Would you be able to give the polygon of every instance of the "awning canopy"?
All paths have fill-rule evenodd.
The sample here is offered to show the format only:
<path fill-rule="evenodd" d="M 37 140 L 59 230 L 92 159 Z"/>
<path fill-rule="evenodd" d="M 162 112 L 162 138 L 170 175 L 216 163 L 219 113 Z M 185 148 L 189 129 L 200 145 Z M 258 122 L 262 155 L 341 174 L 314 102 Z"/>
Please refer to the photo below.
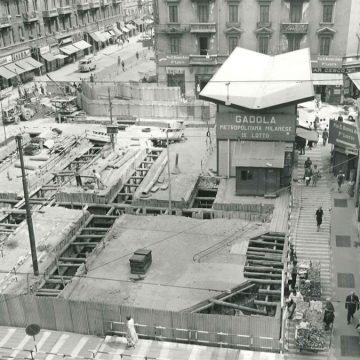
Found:
<path fill-rule="evenodd" d="M 146 19 L 143 21 L 147 24 L 151 24 L 155 22 L 151 19 Z"/>
<path fill-rule="evenodd" d="M 107 32 L 101 32 L 100 35 L 101 33 L 101 38 L 103 39 L 102 41 L 104 42 L 110 39 L 111 37 L 111 35 Z"/>
<path fill-rule="evenodd" d="M 41 57 L 45 60 L 49 62 L 54 61 L 56 60 L 56 56 L 55 58 L 50 52 L 42 54 L 41 53 Z"/>
<path fill-rule="evenodd" d="M 239 141 L 236 142 L 232 159 L 232 165 L 236 167 L 246 167 L 269 168 L 284 168 L 285 151 L 285 143 L 281 142 L 272 142 L 250 141 L 245 141 L 243 142 Z"/>
<path fill-rule="evenodd" d="M 89 33 L 90 37 L 95 41 L 98 42 L 102 42 L 102 40 L 100 36 L 99 37 L 99 32 L 91 32 L 93 33 Z"/>
<path fill-rule="evenodd" d="M 296 136 L 298 136 L 304 139 L 316 142 L 318 142 L 319 138 L 319 136 L 317 132 L 315 130 L 307 129 L 304 127 L 297 126 L 296 131 Z"/>
<path fill-rule="evenodd" d="M 68 38 L 64 38 L 59 41 L 60 45 L 61 46 L 69 44 L 73 43 L 72 42 L 72 37 L 66 37 Z"/>
<path fill-rule="evenodd" d="M 126 24 L 126 27 L 131 30 L 136 30 L 136 26 L 133 26 L 135 25 L 128 23 L 130 24 Z"/>
<path fill-rule="evenodd" d="M 79 51 L 80 49 L 76 47 L 73 45 L 67 45 L 69 46 L 61 47 L 60 50 L 61 51 L 66 54 L 69 55 L 73 54 Z"/>
<path fill-rule="evenodd" d="M 120 36 L 124 34 L 116 27 L 114 27 L 113 30 L 117 36 Z"/>
<path fill-rule="evenodd" d="M 339 73 L 312 73 L 313 86 L 314 85 L 327 85 L 342 86 L 343 84 L 343 75 Z"/>
<path fill-rule="evenodd" d="M 131 20 L 137 25 L 140 26 L 144 24 L 144 22 L 140 19 L 133 19 L 135 20 Z"/>
<path fill-rule="evenodd" d="M 311 66 L 309 49 L 302 49 L 274 56 L 267 55 L 242 48 L 236 47 L 224 63 L 200 93 L 200 98 L 214 102 L 244 109 L 259 110 L 272 108 L 291 103 L 298 103 L 313 99 L 314 95 L 314 91 L 311 79 Z"/>
<path fill-rule="evenodd" d="M 116 36 L 115 32 L 111 29 L 107 31 L 110 35 L 112 37 Z"/>
<path fill-rule="evenodd" d="M 83 40 L 73 43 L 73 46 L 77 47 L 78 49 L 83 50 L 90 48 L 91 46 L 90 44 Z"/>
<path fill-rule="evenodd" d="M 33 58 L 32 57 L 28 57 L 23 60 L 30 64 L 33 68 L 40 68 L 44 65 L 40 62 L 39 62 Z"/>
<path fill-rule="evenodd" d="M 64 59 L 68 57 L 68 56 L 61 54 L 56 54 L 55 57 L 57 59 Z"/>
<path fill-rule="evenodd" d="M 14 63 L 10 63 L 5 65 L 4 65 L 6 69 L 18 75 L 22 74 L 26 72 L 26 70 L 25 70 L 20 67 L 19 67 Z"/>
<path fill-rule="evenodd" d="M 122 26 L 121 29 L 122 32 L 129 33 L 127 32 L 131 31 L 124 26 Z"/>
<path fill-rule="evenodd" d="M 360 72 L 356 72 L 354 73 L 348 73 L 349 78 L 350 78 L 358 90 L 360 90 Z"/>
<path fill-rule="evenodd" d="M 7 69 L 3 66 L 1 66 L 0 69 L 0 76 L 6 79 L 10 79 L 17 76 L 16 75 L 16 74 Z"/>
<path fill-rule="evenodd" d="M 35 69 L 37 67 L 32 66 L 29 62 L 25 61 L 28 59 L 22 59 L 18 61 L 16 61 L 16 65 L 20 67 L 26 71 L 31 71 Z"/>

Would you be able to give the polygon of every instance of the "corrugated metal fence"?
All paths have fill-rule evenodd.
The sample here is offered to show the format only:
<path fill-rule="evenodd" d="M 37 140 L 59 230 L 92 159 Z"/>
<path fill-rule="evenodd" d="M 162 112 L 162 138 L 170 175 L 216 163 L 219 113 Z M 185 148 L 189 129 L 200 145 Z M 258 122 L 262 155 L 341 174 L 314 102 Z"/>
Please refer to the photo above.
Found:
<path fill-rule="evenodd" d="M 172 341 L 181 341 L 193 343 L 245 348 L 278 352 L 280 348 L 279 340 L 280 334 L 280 321 L 279 316 L 273 317 L 240 315 L 234 316 L 203 314 L 148 309 L 117 305 L 113 305 L 91 302 L 74 301 L 58 298 L 37 297 L 30 295 L 14 295 L 2 294 L 0 298 L 0 325 L 24 327 L 32 323 L 38 324 L 45 329 L 71 332 L 101 336 L 114 332 L 121 335 L 125 330 L 126 316 L 130 315 L 134 318 L 139 337 Z"/>

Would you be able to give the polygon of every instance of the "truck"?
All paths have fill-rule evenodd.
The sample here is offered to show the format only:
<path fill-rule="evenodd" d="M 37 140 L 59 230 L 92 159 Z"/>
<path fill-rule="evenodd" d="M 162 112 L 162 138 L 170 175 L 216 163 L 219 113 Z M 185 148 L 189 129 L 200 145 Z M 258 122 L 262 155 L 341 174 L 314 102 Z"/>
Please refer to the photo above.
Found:
<path fill-rule="evenodd" d="M 1 114 L 1 119 L 3 124 L 5 125 L 14 123 L 17 124 L 20 122 L 21 111 L 19 107 L 15 104 L 11 105 L 10 104 L 7 108 L 3 108 Z"/>
<path fill-rule="evenodd" d="M 77 104 L 77 96 L 69 96 L 59 97 L 61 96 L 51 99 L 51 103 L 55 111 L 56 116 L 55 117 L 55 121 L 59 123 L 72 121 L 77 118 L 82 119 L 86 118 L 85 112 L 81 111 Z"/>

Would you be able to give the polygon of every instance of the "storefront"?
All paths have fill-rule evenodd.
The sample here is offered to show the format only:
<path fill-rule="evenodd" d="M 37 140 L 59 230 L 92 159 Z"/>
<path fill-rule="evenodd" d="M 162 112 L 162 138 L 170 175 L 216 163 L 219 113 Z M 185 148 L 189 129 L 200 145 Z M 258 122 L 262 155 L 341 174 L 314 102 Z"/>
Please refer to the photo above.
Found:
<path fill-rule="evenodd" d="M 313 89 L 311 82 L 310 61 L 308 49 L 304 49 L 273 57 L 237 47 L 222 66 L 211 79 L 200 93 L 200 98 L 217 103 L 216 126 L 217 154 L 217 172 L 219 176 L 229 177 L 235 177 L 235 187 L 234 191 L 236 195 L 276 196 L 277 192 L 291 183 L 291 179 L 297 119 L 297 104 L 314 98 Z M 293 72 L 297 74 L 298 81 L 293 82 Z M 270 71 L 259 71 L 259 66 Z"/>
<path fill-rule="evenodd" d="M 3 64 L 0 67 L 1 87 L 4 88 L 11 86 L 17 86 L 19 79 L 24 83 L 32 80 L 35 75 L 41 75 L 41 69 L 44 65 L 31 57 L 31 53 L 30 49 L 24 49 L 26 50 L 19 51 L 7 56 L 0 58 L 0 64 Z"/>
<path fill-rule="evenodd" d="M 93 31 L 95 32 L 91 32 L 88 34 L 91 40 L 91 43 L 94 49 L 97 51 L 101 49 L 106 47 L 109 43 L 111 36 L 108 32 L 104 31 Z"/>
<path fill-rule="evenodd" d="M 138 31 L 139 32 L 143 32 L 145 30 L 144 25 L 145 25 L 143 20 L 139 19 L 134 19 L 132 22 L 134 23 Z"/>
<path fill-rule="evenodd" d="M 167 86 L 172 87 L 179 87 L 181 92 L 181 94 L 185 94 L 185 69 L 183 68 L 171 67 L 166 70 L 167 72 Z"/>
<path fill-rule="evenodd" d="M 332 150 L 332 163 L 334 176 L 338 174 L 339 170 L 343 170 L 347 179 L 350 180 L 355 176 L 357 167 L 359 142 L 356 126 L 342 122 L 339 122 L 335 120 L 329 120 L 329 143 L 333 144 L 334 146 Z"/>
<path fill-rule="evenodd" d="M 136 26 L 129 22 L 130 23 L 126 23 L 125 25 L 126 27 L 129 31 L 129 35 L 130 37 L 136 35 L 136 30 L 137 30 Z"/>
<path fill-rule="evenodd" d="M 320 96 L 321 101 L 331 104 L 339 104 L 342 102 L 343 94 L 343 84 L 344 86 L 342 63 L 342 58 L 337 56 L 321 56 L 319 55 L 316 60 L 312 60 L 312 77 L 315 93 L 315 94 Z"/>
<path fill-rule="evenodd" d="M 62 67 L 64 64 L 67 57 L 66 55 L 60 54 L 60 51 L 57 45 L 53 46 L 48 45 L 38 48 L 34 48 L 33 51 L 34 56 L 45 66 L 45 71 L 48 72 L 54 71 Z"/>

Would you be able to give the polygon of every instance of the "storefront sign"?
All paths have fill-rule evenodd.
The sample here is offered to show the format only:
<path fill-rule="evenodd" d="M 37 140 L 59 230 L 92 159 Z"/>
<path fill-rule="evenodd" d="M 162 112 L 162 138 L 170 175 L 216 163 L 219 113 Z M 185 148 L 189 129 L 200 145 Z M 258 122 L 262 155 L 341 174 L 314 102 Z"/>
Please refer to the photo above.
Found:
<path fill-rule="evenodd" d="M 161 66 L 188 66 L 189 64 L 189 56 L 183 55 L 168 55 L 166 56 L 160 56 L 158 61 L 158 65 Z"/>
<path fill-rule="evenodd" d="M 359 141 L 356 127 L 357 126 L 334 120 L 329 120 L 329 142 L 340 147 L 345 148 L 359 148 Z"/>
<path fill-rule="evenodd" d="M 217 139 L 257 140 L 294 141 L 296 132 L 296 115 L 287 114 L 265 113 L 217 113 L 216 118 L 216 135 Z"/>
<path fill-rule="evenodd" d="M 181 68 L 171 67 L 169 68 L 167 68 L 166 71 L 167 74 L 185 74 L 185 68 Z"/>
<path fill-rule="evenodd" d="M 12 58 L 11 55 L 7 55 L 9 56 L 1 57 L 0 60 L 0 66 L 7 64 L 12 62 Z"/>
<path fill-rule="evenodd" d="M 342 57 L 328 55 L 328 56 L 323 55 L 319 55 L 317 61 L 320 67 L 325 68 L 341 68 L 342 66 Z"/>
<path fill-rule="evenodd" d="M 285 23 L 281 24 L 281 29 L 283 33 L 298 34 L 308 33 L 307 32 L 308 28 L 308 24 L 306 23 Z"/>
<path fill-rule="evenodd" d="M 23 51 L 12 54 L 12 61 L 17 61 L 31 56 L 31 54 L 30 49 L 25 49 L 27 50 L 23 50 Z"/>
<path fill-rule="evenodd" d="M 41 55 L 46 53 L 50 52 L 50 46 L 48 45 L 49 46 L 40 47 L 39 50 Z"/>

